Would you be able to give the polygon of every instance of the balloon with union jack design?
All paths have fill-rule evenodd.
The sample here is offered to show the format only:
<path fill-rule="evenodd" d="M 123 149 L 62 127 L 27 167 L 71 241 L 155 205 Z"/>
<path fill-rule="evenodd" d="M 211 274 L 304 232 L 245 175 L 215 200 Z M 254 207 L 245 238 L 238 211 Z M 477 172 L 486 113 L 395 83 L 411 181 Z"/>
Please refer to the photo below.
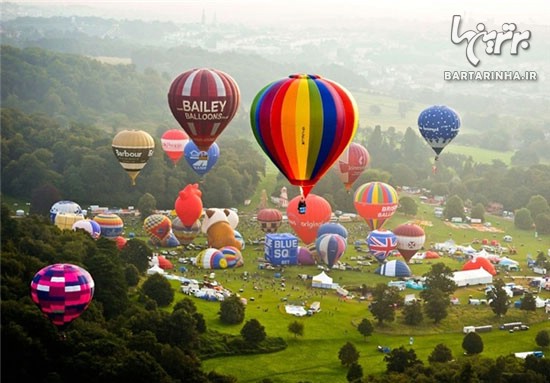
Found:
<path fill-rule="evenodd" d="M 240 101 L 240 91 L 234 79 L 226 73 L 215 69 L 199 68 L 187 71 L 176 77 L 171 84 L 168 94 L 168 104 L 173 115 L 185 132 L 201 151 L 208 151 L 209 148 L 228 125 L 236 114 Z"/>
<path fill-rule="evenodd" d="M 367 237 L 367 244 L 369 248 L 370 253 L 382 264 L 386 259 L 397 246 L 397 239 L 396 235 L 392 232 L 388 230 L 374 230 L 369 233 Z"/>

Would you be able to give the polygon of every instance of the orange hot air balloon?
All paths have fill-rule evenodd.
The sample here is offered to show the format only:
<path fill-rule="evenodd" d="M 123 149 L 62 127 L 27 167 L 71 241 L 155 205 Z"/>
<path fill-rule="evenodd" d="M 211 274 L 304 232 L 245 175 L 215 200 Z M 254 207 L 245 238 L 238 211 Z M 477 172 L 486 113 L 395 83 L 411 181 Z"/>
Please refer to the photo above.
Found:
<path fill-rule="evenodd" d="M 356 103 L 353 97 L 345 88 L 334 82 L 316 75 L 296 74 L 269 84 L 258 93 L 252 103 L 250 114 L 251 125 L 255 138 L 262 149 L 292 185 L 299 186 L 304 198 L 311 190 L 336 161 L 352 140 L 358 125 L 358 112 Z"/>
<path fill-rule="evenodd" d="M 114 154 L 124 169 L 130 177 L 132 181 L 132 185 L 135 185 L 135 180 L 149 159 L 153 156 L 155 144 L 151 135 L 144 131 L 140 130 L 123 130 L 114 137 L 112 143 L 112 149 Z"/>
<path fill-rule="evenodd" d="M 346 149 L 335 163 L 334 168 L 336 172 L 348 191 L 350 190 L 353 184 L 368 166 L 370 160 L 370 156 L 366 148 L 360 144 L 352 142 Z"/>
<path fill-rule="evenodd" d="M 418 225 L 411 223 L 405 223 L 396 227 L 393 232 L 397 238 L 397 244 L 396 248 L 407 262 L 421 249 L 425 242 L 425 232 L 423 228 Z"/>
<path fill-rule="evenodd" d="M 398 197 L 397 193 L 393 187 L 382 182 L 370 182 L 360 186 L 356 191 L 354 197 L 354 204 L 358 213 L 367 223 L 371 230 L 380 229 L 386 220 L 390 218 L 395 212 L 398 206 Z"/>
<path fill-rule="evenodd" d="M 298 237 L 306 244 L 311 244 L 316 240 L 319 227 L 323 224 L 330 221 L 332 210 L 330 204 L 322 197 L 310 193 L 305 199 L 308 208 L 304 214 L 298 213 L 298 206 L 303 197 L 299 196 L 295 197 L 289 203 L 287 209 L 288 222 Z"/>
<path fill-rule="evenodd" d="M 189 137 L 183 130 L 179 129 L 170 129 L 163 134 L 161 138 L 161 142 L 162 148 L 168 157 L 169 157 L 175 166 L 184 154 L 184 149 L 186 145 L 189 141 Z"/>

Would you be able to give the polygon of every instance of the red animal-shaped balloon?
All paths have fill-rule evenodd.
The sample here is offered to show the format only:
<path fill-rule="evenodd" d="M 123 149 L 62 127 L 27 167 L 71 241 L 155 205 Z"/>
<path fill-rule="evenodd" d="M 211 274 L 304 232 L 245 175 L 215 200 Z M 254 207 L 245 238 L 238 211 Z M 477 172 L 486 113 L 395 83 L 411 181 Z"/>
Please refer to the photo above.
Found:
<path fill-rule="evenodd" d="M 183 225 L 190 227 L 201 217 L 203 206 L 201 198 L 202 193 L 199 189 L 198 184 L 188 184 L 184 189 L 180 190 L 178 197 L 175 202 L 175 210 Z"/>

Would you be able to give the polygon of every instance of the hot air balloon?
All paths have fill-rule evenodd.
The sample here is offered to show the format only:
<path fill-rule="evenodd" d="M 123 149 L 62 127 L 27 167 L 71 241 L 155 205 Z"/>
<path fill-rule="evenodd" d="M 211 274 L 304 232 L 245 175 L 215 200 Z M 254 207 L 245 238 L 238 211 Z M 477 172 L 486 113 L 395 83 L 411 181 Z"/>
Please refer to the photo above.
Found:
<path fill-rule="evenodd" d="M 207 151 L 200 150 L 194 142 L 190 141 L 185 147 L 184 151 L 185 159 L 194 172 L 201 176 L 202 176 L 209 172 L 212 168 L 217 162 L 220 155 L 220 151 L 219 146 L 215 142 L 209 147 Z"/>
<path fill-rule="evenodd" d="M 244 250 L 246 245 L 243 235 L 239 232 L 239 231 L 235 230 L 234 231 L 235 240 L 240 243 L 241 247 L 241 250 Z"/>
<path fill-rule="evenodd" d="M 435 160 L 437 160 L 439 155 L 446 145 L 451 142 L 458 133 L 461 123 L 459 115 L 452 109 L 443 105 L 434 105 L 427 108 L 421 112 L 418 118 L 418 124 L 421 135 L 431 147 L 436 154 Z"/>
<path fill-rule="evenodd" d="M 186 145 L 189 141 L 189 137 L 183 130 L 179 129 L 170 129 L 163 134 L 161 138 L 161 142 L 162 148 L 168 157 L 169 157 L 175 166 L 184 154 L 184 149 Z"/>
<path fill-rule="evenodd" d="M 251 107 L 250 116 L 251 125 L 255 138 L 262 149 L 292 185 L 299 186 L 304 199 L 318 181 L 330 168 L 350 143 L 355 133 L 358 123 L 358 113 L 356 103 L 352 95 L 339 84 L 316 75 L 296 74 L 270 84 L 263 88 L 256 96 Z M 301 203 L 302 212 L 306 207 Z"/>
<path fill-rule="evenodd" d="M 165 215 L 161 214 L 152 214 L 145 219 L 143 224 L 143 228 L 148 235 L 153 239 L 153 238 L 159 241 L 162 241 L 169 236 L 171 232 L 172 224 L 171 220 Z"/>
<path fill-rule="evenodd" d="M 71 230 L 74 223 L 75 223 L 81 220 L 84 220 L 84 216 L 82 214 L 66 213 L 58 213 L 55 217 L 55 221 L 54 223 L 59 229 L 64 230 Z"/>
<path fill-rule="evenodd" d="M 367 167 L 370 160 L 370 156 L 366 148 L 360 144 L 352 142 L 345 150 L 335 163 L 334 168 L 336 172 L 348 191 L 350 190 L 353 184 Z"/>
<path fill-rule="evenodd" d="M 354 204 L 358 213 L 367 223 L 371 230 L 375 230 L 381 228 L 386 220 L 390 218 L 395 212 L 398 206 L 398 197 L 397 193 L 393 187 L 387 184 L 380 182 L 370 182 L 360 186 L 355 192 L 354 199 Z"/>
<path fill-rule="evenodd" d="M 135 185 L 135 180 L 140 172 L 146 164 L 149 159 L 153 156 L 155 144 L 153 139 L 149 133 L 141 130 L 123 130 L 116 135 L 112 142 L 112 146 L 113 152 L 123 168 L 128 174 L 132 181 L 132 185 Z"/>
<path fill-rule="evenodd" d="M 337 263 L 345 251 L 347 246 L 346 239 L 341 236 L 337 234 L 324 234 L 317 238 L 315 243 L 318 254 L 321 261 L 331 268 Z"/>
<path fill-rule="evenodd" d="M 201 201 L 202 193 L 199 188 L 198 184 L 187 184 L 182 190 L 181 189 L 175 202 L 175 210 L 183 225 L 190 227 L 201 217 L 203 208 L 202 199 Z"/>
<path fill-rule="evenodd" d="M 276 233 L 282 222 L 283 216 L 279 210 L 271 208 L 264 208 L 258 212 L 257 217 L 257 222 L 261 225 L 261 230 L 265 233 Z"/>
<path fill-rule="evenodd" d="M 307 247 L 298 246 L 297 257 L 297 263 L 300 265 L 314 265 L 317 263 L 316 262 L 315 258 Z"/>
<path fill-rule="evenodd" d="M 380 265 L 374 272 L 377 274 L 386 276 L 397 277 L 411 277 L 411 270 L 405 262 L 398 260 L 391 260 Z"/>
<path fill-rule="evenodd" d="M 187 71 L 181 74 L 173 80 L 168 93 L 168 103 L 172 114 L 191 139 L 202 152 L 207 150 L 228 125 L 236 113 L 240 102 L 240 92 L 238 86 L 231 76 L 221 71 L 214 69 L 199 68 Z"/>
<path fill-rule="evenodd" d="M 382 264 L 386 259 L 397 246 L 397 239 L 396 235 L 392 232 L 387 230 L 373 230 L 368 234 L 367 239 L 367 244 L 369 248 L 370 253 Z"/>
<path fill-rule="evenodd" d="M 94 219 L 99 225 L 101 229 L 101 235 L 106 238 L 114 240 L 118 236 L 122 234 L 123 230 L 124 224 L 122 220 L 118 215 L 114 214 L 98 214 Z"/>
<path fill-rule="evenodd" d="M 79 204 L 72 201 L 66 200 L 55 202 L 50 209 L 50 219 L 51 223 L 55 223 L 55 218 L 58 213 L 65 213 L 80 214 L 84 214 Z"/>
<path fill-rule="evenodd" d="M 196 220 L 194 224 L 190 226 L 184 226 L 179 217 L 177 217 L 172 220 L 172 231 L 180 243 L 185 245 L 189 244 L 197 237 L 201 230 L 201 224 L 200 220 Z"/>
<path fill-rule="evenodd" d="M 84 269 L 78 266 L 70 264 L 53 264 L 43 268 L 34 275 L 31 284 L 31 297 L 34 302 L 40 309 L 45 316 L 49 318 L 52 323 L 62 330 L 71 322 L 82 314 L 89 305 L 93 297 L 94 291 L 94 281 L 89 273 Z"/>
<path fill-rule="evenodd" d="M 223 269 L 227 268 L 227 261 L 224 255 L 220 250 L 213 248 L 207 248 L 199 253 L 195 259 L 195 264 L 199 267 L 206 269 Z"/>
<path fill-rule="evenodd" d="M 232 246 L 225 246 L 219 249 L 222 254 L 223 254 L 226 261 L 227 265 L 228 268 L 239 267 L 243 266 L 244 262 L 243 257 L 239 249 L 236 248 Z"/>
<path fill-rule="evenodd" d="M 100 236 L 101 232 L 101 228 L 97 222 L 93 220 L 87 219 L 83 219 L 75 222 L 72 226 L 72 230 L 76 231 L 77 230 L 83 230 L 87 232 L 93 239 L 98 239 Z"/>
<path fill-rule="evenodd" d="M 317 237 L 319 237 L 324 234 L 337 234 L 341 236 L 345 239 L 349 238 L 348 237 L 348 232 L 346 228 L 342 225 L 338 223 L 332 222 L 328 222 L 323 224 L 319 227 L 319 228 L 317 232 Z"/>
<path fill-rule="evenodd" d="M 122 250 L 127 243 L 127 239 L 122 236 L 117 236 L 115 239 L 116 245 L 118 250 Z"/>
<path fill-rule="evenodd" d="M 305 213 L 306 214 L 300 214 L 297 209 L 299 204 L 302 200 L 302 196 L 297 196 L 289 202 L 287 209 L 288 222 L 298 237 L 306 244 L 314 243 L 317 236 L 317 231 L 322 224 L 330 221 L 332 210 L 330 204 L 323 198 L 314 194 L 309 194 L 305 199 L 305 201 L 309 207 Z"/>
<path fill-rule="evenodd" d="M 405 223 L 396 227 L 393 231 L 397 238 L 397 244 L 396 248 L 407 262 L 421 249 L 425 242 L 425 233 L 423 228 L 418 225 L 411 223 Z"/>

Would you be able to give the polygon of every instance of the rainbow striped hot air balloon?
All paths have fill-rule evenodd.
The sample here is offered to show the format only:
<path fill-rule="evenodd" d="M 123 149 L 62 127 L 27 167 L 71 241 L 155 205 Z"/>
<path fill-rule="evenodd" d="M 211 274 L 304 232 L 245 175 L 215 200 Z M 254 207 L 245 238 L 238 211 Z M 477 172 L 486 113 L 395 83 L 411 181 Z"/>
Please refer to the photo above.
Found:
<path fill-rule="evenodd" d="M 101 235 L 106 238 L 114 240 L 117 237 L 122 234 L 123 230 L 124 224 L 122 220 L 118 215 L 114 214 L 98 214 L 94 219 L 99 225 L 101 229 Z"/>
<path fill-rule="evenodd" d="M 272 83 L 263 88 L 256 96 L 251 107 L 250 120 L 254 136 L 262 149 L 293 186 L 299 186 L 305 198 L 314 186 L 340 156 L 352 140 L 358 125 L 358 112 L 356 103 L 352 95 L 339 84 L 316 75 L 296 74 Z"/>
<path fill-rule="evenodd" d="M 114 137 L 112 143 L 112 149 L 114 154 L 120 163 L 120 164 L 132 180 L 132 185 L 135 185 L 135 180 L 140 172 L 146 164 L 149 159 L 153 156 L 155 144 L 153 138 L 147 132 L 140 130 L 123 130 Z"/>
<path fill-rule="evenodd" d="M 360 186 L 356 191 L 354 197 L 354 204 L 357 212 L 367 223 L 372 231 L 381 228 L 386 220 L 390 218 L 395 212 L 398 206 L 398 197 L 397 193 L 393 187 L 383 182 L 370 182 Z"/>

